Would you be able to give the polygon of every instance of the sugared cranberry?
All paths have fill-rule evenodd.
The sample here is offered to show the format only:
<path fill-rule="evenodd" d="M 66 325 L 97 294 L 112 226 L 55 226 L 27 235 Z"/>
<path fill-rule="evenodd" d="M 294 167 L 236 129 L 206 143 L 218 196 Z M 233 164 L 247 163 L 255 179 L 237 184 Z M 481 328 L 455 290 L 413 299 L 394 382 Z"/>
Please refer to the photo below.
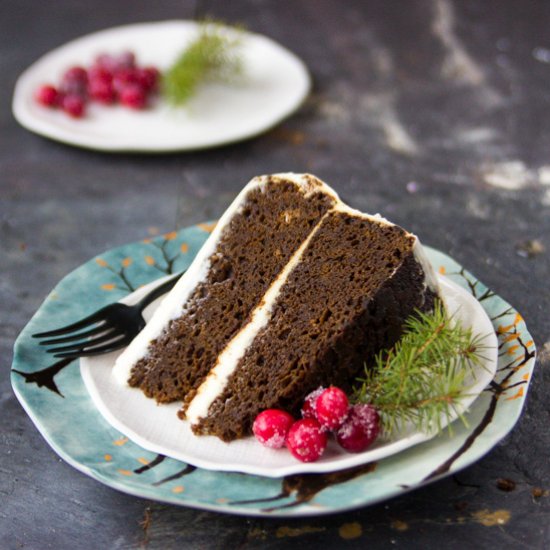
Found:
<path fill-rule="evenodd" d="M 122 104 L 133 109 L 142 109 L 146 106 L 147 100 L 147 95 L 145 91 L 142 87 L 137 84 L 127 84 L 119 93 L 119 97 L 121 104 Z"/>
<path fill-rule="evenodd" d="M 137 79 L 139 83 L 146 91 L 151 92 L 157 90 L 160 75 L 159 71 L 154 67 L 149 67 L 141 68 L 137 70 Z"/>
<path fill-rule="evenodd" d="M 309 418 L 299 420 L 292 425 L 287 436 L 286 445 L 289 450 L 294 457 L 303 462 L 313 462 L 320 458 L 326 448 L 327 442 L 327 435 L 322 429 L 316 419 Z"/>
<path fill-rule="evenodd" d="M 74 94 L 67 94 L 62 101 L 62 107 L 65 112 L 74 118 L 80 118 L 84 115 L 85 109 L 85 100 L 82 96 Z"/>
<path fill-rule="evenodd" d="M 85 84 L 88 77 L 86 69 L 80 66 L 74 66 L 65 71 L 63 76 L 63 80 L 66 81 L 80 82 Z"/>
<path fill-rule="evenodd" d="M 133 68 L 124 68 L 114 73 L 113 78 L 113 86 L 115 90 L 118 94 L 121 94 L 122 90 L 130 84 L 134 84 L 138 85 L 142 87 L 139 81 L 138 74 L 138 70 Z"/>
<path fill-rule="evenodd" d="M 302 418 L 316 418 L 316 402 L 318 398 L 325 389 L 321 386 L 310 393 L 305 397 L 303 405 L 301 411 Z"/>
<path fill-rule="evenodd" d="M 36 101 L 45 106 L 51 107 L 59 106 L 72 117 L 79 118 L 83 116 L 88 101 L 96 101 L 103 104 L 112 104 L 117 102 L 136 110 L 145 108 L 150 96 L 157 90 L 160 77 L 159 71 L 154 66 L 142 67 L 137 66 L 134 53 L 129 50 L 118 55 L 103 54 L 98 56 L 91 67 L 74 66 L 65 71 L 57 88 L 50 86 L 43 86 L 35 92 Z"/>
<path fill-rule="evenodd" d="M 96 64 L 90 68 L 88 75 L 89 83 L 90 85 L 92 82 L 101 81 L 111 84 L 113 79 L 113 73 L 106 68 L 100 65 Z"/>
<path fill-rule="evenodd" d="M 349 404 L 348 399 L 344 391 L 337 387 L 331 386 L 322 392 L 317 398 L 315 407 L 316 411 L 316 418 L 323 427 L 330 430 L 334 430 L 340 427 L 348 415 Z"/>
<path fill-rule="evenodd" d="M 275 409 L 268 409 L 259 414 L 256 418 L 253 424 L 253 432 L 257 440 L 266 447 L 277 449 L 283 447 L 290 428 L 294 421 L 293 417 L 289 414 L 281 410 Z"/>
<path fill-rule="evenodd" d="M 116 57 L 112 55 L 108 54 L 101 54 L 96 57 L 95 62 L 95 66 L 99 67 L 112 74 L 116 71 L 118 63 Z"/>
<path fill-rule="evenodd" d="M 349 452 L 362 452 L 374 442 L 380 431 L 380 419 L 378 413 L 371 405 L 365 404 L 356 404 L 350 408 L 349 414 L 347 418 L 336 433 L 336 440 L 343 448 Z"/>
<path fill-rule="evenodd" d="M 91 80 L 88 86 L 88 92 L 91 98 L 94 100 L 104 104 L 111 104 L 115 102 L 117 96 L 113 87 L 112 83 L 107 80 L 104 80 L 100 78 L 96 78 L 98 79 Z"/>
<path fill-rule="evenodd" d="M 67 94 L 73 94 L 84 95 L 86 92 L 86 88 L 88 80 L 88 75 L 86 70 L 83 67 L 75 66 L 68 69 L 64 74 L 62 78 L 60 87 L 63 92 Z"/>
<path fill-rule="evenodd" d="M 56 107 L 58 104 L 59 91 L 53 86 L 49 85 L 43 85 L 36 90 L 35 97 L 36 101 L 41 104 L 48 107 Z"/>
<path fill-rule="evenodd" d="M 135 58 L 135 54 L 130 51 L 123 52 L 116 58 L 119 69 L 126 68 L 134 68 L 136 64 Z"/>

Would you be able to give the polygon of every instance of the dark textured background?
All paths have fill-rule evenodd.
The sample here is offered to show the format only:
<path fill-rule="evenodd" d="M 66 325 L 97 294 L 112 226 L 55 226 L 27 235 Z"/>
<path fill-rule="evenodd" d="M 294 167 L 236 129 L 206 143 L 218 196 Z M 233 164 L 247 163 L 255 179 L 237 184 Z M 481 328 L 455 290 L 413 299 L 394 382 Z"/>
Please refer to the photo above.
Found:
<path fill-rule="evenodd" d="M 83 34 L 123 23 L 192 17 L 197 7 L 190 1 L 60 1 L 2 0 L 0 7 L 0 248 L 1 352 L 0 401 L 0 548 L 237 548 L 441 548 L 549 548 L 550 539 L 550 443 L 549 416 L 550 318 L 547 312 L 550 239 L 550 3 L 542 1 L 415 0 L 403 1 L 260 0 L 203 2 L 198 10 L 268 35 L 295 51 L 308 64 L 315 81 L 314 93 L 300 112 L 276 129 L 254 140 L 205 152 L 159 156 L 108 155 L 70 148 L 32 135 L 18 126 L 9 111 L 16 76 L 46 51 Z M 101 485 L 62 462 L 42 439 L 14 397 L 9 381 L 12 342 L 51 288 L 69 271 L 107 248 L 218 216 L 238 191 L 254 174 L 287 171 L 310 171 L 333 185 L 356 208 L 382 213 L 416 233 L 425 242 L 450 254 L 523 313 L 541 353 L 523 416 L 512 433 L 485 458 L 457 476 L 376 506 L 331 517 L 286 520 L 248 519 L 175 507 L 128 496 Z M 513 479 L 516 489 L 503 492 L 498 478 Z M 543 496 L 532 496 L 539 487 Z"/>

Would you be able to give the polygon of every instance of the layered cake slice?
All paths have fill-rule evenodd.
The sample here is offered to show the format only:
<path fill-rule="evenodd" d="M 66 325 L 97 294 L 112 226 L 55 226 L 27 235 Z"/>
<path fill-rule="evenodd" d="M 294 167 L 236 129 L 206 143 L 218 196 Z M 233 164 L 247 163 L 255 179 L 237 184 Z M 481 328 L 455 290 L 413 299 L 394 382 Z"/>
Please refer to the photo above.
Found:
<path fill-rule="evenodd" d="M 146 395 L 162 403 L 184 400 L 190 391 L 198 387 L 230 340 L 248 320 L 251 312 L 260 302 L 269 287 L 324 214 L 336 204 L 338 197 L 330 188 L 312 176 L 305 175 L 298 178 L 275 176 L 254 178 L 241 192 L 223 216 L 189 268 L 162 304 L 146 327 L 118 359 L 114 371 L 115 376 L 131 386 L 141 388 Z"/>
<path fill-rule="evenodd" d="M 403 323 L 416 310 L 431 310 L 437 289 L 432 269 L 424 257 L 418 238 L 379 216 L 370 216 L 345 206 L 330 188 L 312 176 L 288 174 L 253 180 L 226 214 L 184 278 L 179 282 L 144 330 L 120 358 L 114 370 L 120 378 L 160 401 L 181 400 L 185 403 L 179 415 L 189 421 L 195 434 L 211 434 L 228 441 L 250 434 L 254 417 L 265 408 L 280 408 L 296 414 L 304 396 L 320 385 L 334 384 L 348 390 L 360 370 L 382 349 L 391 347 L 401 336 Z M 227 279 L 216 277 L 218 261 L 232 281 L 222 293 L 218 287 Z M 263 243 L 261 251 L 253 252 L 253 243 Z M 256 208 L 249 206 L 254 198 L 259 200 Z M 248 258 L 244 266 L 239 260 L 243 254 Z"/>

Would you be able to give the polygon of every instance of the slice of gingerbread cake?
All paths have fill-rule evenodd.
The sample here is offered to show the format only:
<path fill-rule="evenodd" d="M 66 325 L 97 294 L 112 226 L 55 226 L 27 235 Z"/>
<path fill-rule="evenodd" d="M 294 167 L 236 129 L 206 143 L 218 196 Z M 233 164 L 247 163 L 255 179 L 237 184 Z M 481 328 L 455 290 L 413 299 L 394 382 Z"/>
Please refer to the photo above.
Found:
<path fill-rule="evenodd" d="M 167 297 L 145 328 L 118 359 L 113 373 L 123 382 L 142 389 L 146 395 L 164 403 L 185 399 L 189 392 L 198 387 L 232 337 L 248 322 L 251 312 L 261 301 L 267 290 L 325 213 L 334 207 L 338 200 L 337 194 L 311 175 L 293 179 L 283 176 L 256 177 L 245 187 L 225 213 L 187 271 Z"/>
<path fill-rule="evenodd" d="M 418 310 L 430 310 L 437 291 L 435 277 L 416 237 L 379 216 L 366 215 L 343 204 L 332 189 L 311 175 L 285 174 L 254 179 L 230 207 L 184 277 L 171 292 L 148 325 L 118 360 L 114 370 L 119 379 L 143 390 L 149 396 L 161 402 L 182 400 L 184 404 L 179 416 L 188 420 L 196 434 L 209 434 L 230 441 L 250 434 L 254 417 L 265 408 L 280 408 L 296 414 L 305 395 L 319 386 L 333 384 L 348 390 L 363 365 L 382 349 L 389 348 L 399 339 L 405 319 Z"/>

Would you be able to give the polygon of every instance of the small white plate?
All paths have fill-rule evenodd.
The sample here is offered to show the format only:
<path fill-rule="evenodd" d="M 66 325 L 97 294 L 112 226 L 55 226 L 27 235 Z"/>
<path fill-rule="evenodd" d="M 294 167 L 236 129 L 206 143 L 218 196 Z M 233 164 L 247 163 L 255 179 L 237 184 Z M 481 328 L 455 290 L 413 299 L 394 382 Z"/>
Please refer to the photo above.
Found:
<path fill-rule="evenodd" d="M 292 53 L 267 37 L 247 32 L 242 32 L 243 78 L 231 84 L 210 84 L 202 86 L 184 108 L 173 108 L 160 99 L 148 110 L 137 112 L 118 106 L 104 106 L 90 102 L 86 117 L 74 120 L 62 112 L 46 108 L 36 103 L 34 93 L 39 86 L 45 83 L 58 83 L 64 71 L 72 65 L 89 65 L 99 53 L 118 53 L 128 49 L 134 52 L 140 65 L 153 64 L 161 70 L 168 68 L 186 46 L 197 34 L 198 24 L 191 21 L 167 21 L 123 26 L 94 33 L 70 42 L 46 54 L 27 69 L 19 78 L 16 84 L 12 106 L 14 115 L 21 125 L 31 131 L 68 144 L 105 151 L 165 152 L 201 149 L 231 143 L 260 134 L 274 126 L 297 109 L 308 94 L 312 83 L 304 63 Z"/>
<path fill-rule="evenodd" d="M 112 367 L 119 352 L 81 360 L 81 374 L 86 387 L 96 407 L 111 425 L 143 448 L 207 469 L 221 471 L 234 471 L 270 477 L 280 477 L 293 474 L 331 472 L 382 459 L 417 444 L 430 439 L 436 435 L 409 430 L 389 440 L 381 439 L 365 452 L 352 455 L 341 450 L 335 443 L 331 442 L 322 458 L 315 463 L 300 463 L 286 449 L 276 450 L 267 449 L 256 442 L 252 437 L 227 443 L 210 436 L 194 436 L 187 422 L 178 419 L 176 414 L 181 404 L 157 405 L 154 400 L 146 398 L 140 390 L 120 385 L 111 375 Z M 483 363 L 475 370 L 475 377 L 466 381 L 466 395 L 461 401 L 460 412 L 465 411 L 493 378 L 497 367 L 497 340 L 491 321 L 478 301 L 470 294 L 445 277 L 439 276 L 442 296 L 449 312 L 482 339 L 481 345 L 485 346 Z M 128 303 L 134 303 L 160 281 L 141 288 L 121 301 Z M 145 310 L 145 315 L 148 319 L 159 302 Z M 448 422 L 443 417 L 442 426 Z"/>

